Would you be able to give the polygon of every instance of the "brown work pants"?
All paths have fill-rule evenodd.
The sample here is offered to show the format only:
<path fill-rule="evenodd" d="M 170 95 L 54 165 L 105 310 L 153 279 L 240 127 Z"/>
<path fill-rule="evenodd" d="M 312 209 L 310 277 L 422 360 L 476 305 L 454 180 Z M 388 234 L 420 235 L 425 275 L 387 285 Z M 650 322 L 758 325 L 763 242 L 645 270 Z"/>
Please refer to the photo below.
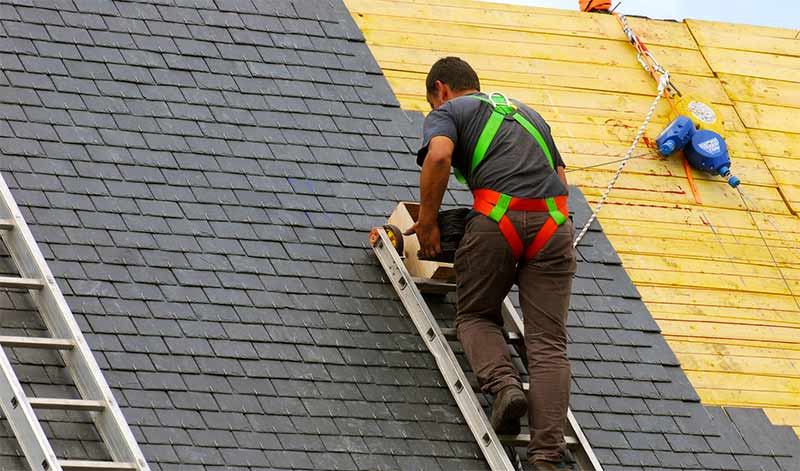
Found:
<path fill-rule="evenodd" d="M 520 374 L 512 364 L 508 346 L 502 334 L 501 304 L 515 282 L 519 285 L 520 301 L 524 319 L 524 332 L 530 382 L 528 397 L 531 440 L 528 451 L 528 460 L 559 460 L 565 448 L 564 430 L 569 399 L 571 370 L 566 351 L 566 324 L 573 276 L 576 270 L 575 252 L 572 246 L 574 228 L 569 220 L 561 226 L 543 249 L 533 260 L 516 262 L 506 240 L 495 222 L 483 215 L 477 215 L 468 222 L 465 235 L 456 254 L 455 267 L 457 278 L 457 332 L 471 366 L 476 375 L 484 393 L 496 394 L 509 385 L 521 386 Z M 524 242 L 529 243 L 549 216 L 545 213 L 509 211 L 508 215 Z"/>

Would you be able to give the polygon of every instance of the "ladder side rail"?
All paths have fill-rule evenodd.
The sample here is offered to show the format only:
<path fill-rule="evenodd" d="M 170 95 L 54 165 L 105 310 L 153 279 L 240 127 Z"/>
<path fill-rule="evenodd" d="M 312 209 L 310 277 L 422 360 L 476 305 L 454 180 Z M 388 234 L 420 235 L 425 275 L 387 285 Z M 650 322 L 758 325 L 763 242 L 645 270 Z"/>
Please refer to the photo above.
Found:
<path fill-rule="evenodd" d="M 57 458 L 35 413 L 23 389 L 3 348 L 0 348 L 0 371 L 3 375 L 0 379 L 0 405 L 5 416 L 29 464 L 34 471 L 62 471 Z"/>
<path fill-rule="evenodd" d="M 67 303 L 4 179 L 0 174 L 0 205 L 4 216 L 14 220 L 15 226 L 11 231 L 2 231 L 2 237 L 22 277 L 43 279 L 44 285 L 40 290 L 30 290 L 34 302 L 38 308 L 42 319 L 54 337 L 70 339 L 76 343 L 70 352 L 60 352 L 76 386 L 84 398 L 104 400 L 108 406 L 105 411 L 92 413 L 97 430 L 107 445 L 111 455 L 116 461 L 136 463 L 139 471 L 149 471 L 149 467 L 122 412 Z"/>
<path fill-rule="evenodd" d="M 372 248 L 428 348 L 435 358 L 438 367 L 490 466 L 493 471 L 511 471 L 515 470 L 502 444 L 492 428 L 479 402 L 440 328 L 423 297 L 396 251 L 383 228 L 376 228 L 380 237 Z"/>
<path fill-rule="evenodd" d="M 581 450 L 592 467 L 592 471 L 603 471 L 602 466 L 592 448 L 570 408 L 568 408 L 567 415 L 569 424 Z M 509 297 L 507 295 L 502 305 L 502 316 L 507 329 L 524 337 L 524 323 L 522 318 L 516 309 Z"/>
<path fill-rule="evenodd" d="M 572 411 L 571 408 L 568 408 L 567 415 L 568 421 L 577 440 L 581 447 L 586 459 L 588 459 L 589 463 L 592 467 L 592 471 L 603 471 L 603 468 L 586 437 Z"/>

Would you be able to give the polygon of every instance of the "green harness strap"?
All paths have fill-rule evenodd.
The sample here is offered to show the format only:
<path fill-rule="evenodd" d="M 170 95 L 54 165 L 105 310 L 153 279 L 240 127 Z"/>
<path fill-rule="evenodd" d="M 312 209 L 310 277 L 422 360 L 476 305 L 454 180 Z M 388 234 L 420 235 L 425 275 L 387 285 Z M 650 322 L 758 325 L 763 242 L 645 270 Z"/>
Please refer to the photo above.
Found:
<path fill-rule="evenodd" d="M 474 173 L 477 167 L 482 163 L 491 144 L 506 116 L 510 116 L 519 124 L 532 135 L 544 153 L 551 168 L 556 169 L 550 150 L 541 134 L 535 126 L 521 114 L 517 110 L 503 95 L 492 93 L 489 99 L 474 95 L 465 95 L 466 97 L 482 101 L 492 105 L 493 110 L 479 137 L 474 150 L 471 163 L 470 172 Z M 490 214 L 489 217 L 496 222 L 500 221 L 507 211 L 512 197 L 502 194 L 499 200 Z M 554 198 L 550 197 L 545 199 L 549 214 L 560 227 L 568 218 L 557 207 Z M 466 184 L 466 178 L 458 169 L 454 169 L 454 173 L 458 181 Z"/>

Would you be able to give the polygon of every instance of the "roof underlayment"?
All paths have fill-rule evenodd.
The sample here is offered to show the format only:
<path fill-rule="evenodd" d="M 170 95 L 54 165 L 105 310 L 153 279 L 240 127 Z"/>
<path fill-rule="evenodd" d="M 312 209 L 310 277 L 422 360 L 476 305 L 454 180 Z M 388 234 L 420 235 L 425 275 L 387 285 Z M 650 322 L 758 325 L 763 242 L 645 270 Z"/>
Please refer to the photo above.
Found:
<path fill-rule="evenodd" d="M 424 346 L 366 244 L 367 230 L 383 222 L 397 202 L 417 198 L 417 173 L 412 152 L 418 143 L 422 114 L 402 109 L 345 6 L 339 1 L 201 0 L 142 2 L 91 0 L 21 0 L 0 5 L 0 166 L 154 470 L 438 470 L 487 469 L 478 449 Z M 573 365 L 573 409 L 607 471 L 684 469 L 800 470 L 800 444 L 790 428 L 773 426 L 762 410 L 703 406 L 599 225 L 583 240 L 570 317 L 570 355 Z M 36 352 L 12 350 L 18 373 L 33 395 L 73 397 L 75 391 L 61 374 L 57 358 Z M 101 458 L 102 452 L 84 417 L 46 412 L 46 429 L 63 458 Z M 0 296 L 0 332 L 43 334 L 24 292 Z M 4 421 L 0 433 L 0 469 L 28 469 Z M 576 188 L 571 205 L 577 221 L 585 221 L 589 210 Z M 469 205 L 468 191 L 453 184 L 446 204 Z M 453 316 L 452 303 L 437 299 L 437 310 L 446 318 Z"/>

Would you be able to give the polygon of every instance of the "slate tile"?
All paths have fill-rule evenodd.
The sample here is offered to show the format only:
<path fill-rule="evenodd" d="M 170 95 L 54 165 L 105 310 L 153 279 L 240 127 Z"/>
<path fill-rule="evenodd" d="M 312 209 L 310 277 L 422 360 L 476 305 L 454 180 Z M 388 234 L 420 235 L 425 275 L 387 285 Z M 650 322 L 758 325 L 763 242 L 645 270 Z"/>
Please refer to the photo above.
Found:
<path fill-rule="evenodd" d="M 657 433 L 632 432 L 626 432 L 625 437 L 631 448 L 642 450 L 651 450 L 670 451 L 672 450 L 671 446 L 663 434 Z"/>
<path fill-rule="evenodd" d="M 637 381 L 620 379 L 616 379 L 615 382 L 621 393 L 626 396 L 649 398 L 657 398 L 661 397 L 655 386 L 650 381 Z"/>
<path fill-rule="evenodd" d="M 117 10 L 115 5 L 99 0 L 73 0 L 79 12 L 106 15 L 113 15 L 111 16 L 119 15 L 119 11 Z"/>
<path fill-rule="evenodd" d="M 630 450 L 618 450 L 614 452 L 619 459 L 619 463 L 626 466 L 659 466 L 661 465 L 660 461 L 653 451 Z"/>
<path fill-rule="evenodd" d="M 673 417 L 667 416 L 641 415 L 635 415 L 636 422 L 638 423 L 641 431 L 645 432 L 678 434 L 680 431 Z"/>
<path fill-rule="evenodd" d="M 679 452 L 692 452 L 697 453 L 710 452 L 711 450 L 708 444 L 702 436 L 679 434 L 664 434 L 667 440 L 674 451 Z"/>
<path fill-rule="evenodd" d="M 678 453 L 666 451 L 656 451 L 655 454 L 661 464 L 661 466 L 681 469 L 686 468 L 690 469 L 699 467 L 699 463 L 695 455 L 691 453 Z"/>
<path fill-rule="evenodd" d="M 785 434 L 793 439 L 788 441 L 779 436 L 780 432 L 774 428 L 771 422 L 762 409 L 726 408 L 725 412 L 747 442 L 750 449 L 757 454 L 775 454 L 794 453 L 797 449 L 798 442 L 789 433 Z"/>
<path fill-rule="evenodd" d="M 586 430 L 585 432 L 589 441 L 594 446 L 601 447 L 608 447 L 618 449 L 622 449 L 629 448 L 629 445 L 626 440 L 624 435 L 620 432 L 597 430 Z"/>

